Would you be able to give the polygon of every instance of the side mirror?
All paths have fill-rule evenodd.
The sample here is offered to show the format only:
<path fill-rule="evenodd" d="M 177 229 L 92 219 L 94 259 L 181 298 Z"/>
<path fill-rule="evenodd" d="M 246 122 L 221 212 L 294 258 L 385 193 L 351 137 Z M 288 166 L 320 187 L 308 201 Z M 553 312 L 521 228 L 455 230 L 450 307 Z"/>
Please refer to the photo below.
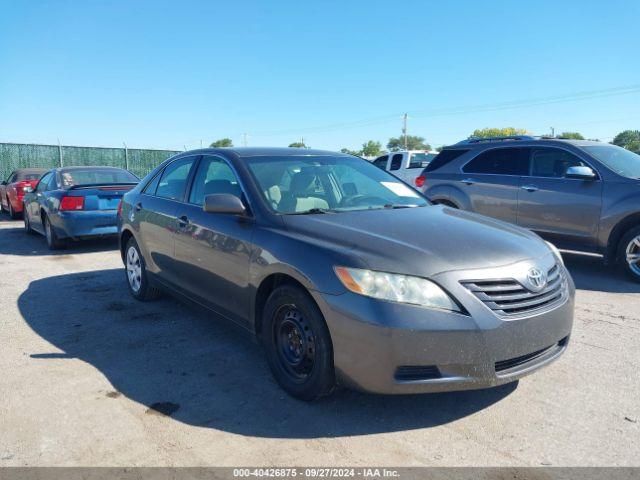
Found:
<path fill-rule="evenodd" d="M 586 166 L 572 166 L 567 169 L 565 176 L 568 178 L 587 180 L 592 180 L 596 179 L 596 175 L 594 171 L 590 167 Z"/>
<path fill-rule="evenodd" d="M 229 194 L 213 194 L 205 196 L 203 210 L 209 213 L 217 213 L 241 215 L 246 215 L 247 210 L 241 199 L 235 195 Z"/>
<path fill-rule="evenodd" d="M 32 186 L 28 185 L 22 188 L 25 193 L 31 193 L 35 190 L 34 189 Z"/>

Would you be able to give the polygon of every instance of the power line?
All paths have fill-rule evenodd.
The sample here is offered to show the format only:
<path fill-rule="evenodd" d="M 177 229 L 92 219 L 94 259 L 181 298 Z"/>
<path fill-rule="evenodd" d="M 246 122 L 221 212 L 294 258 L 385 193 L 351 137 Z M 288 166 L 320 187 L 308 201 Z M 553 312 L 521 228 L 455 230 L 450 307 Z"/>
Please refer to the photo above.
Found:
<path fill-rule="evenodd" d="M 491 104 L 472 105 L 430 110 L 413 110 L 408 112 L 412 117 L 421 118 L 487 112 L 529 107 L 551 104 L 572 102 L 591 99 L 632 94 L 640 91 L 640 84 L 630 85 L 606 89 L 586 91 L 569 94 L 523 99 Z M 251 134 L 254 136 L 272 136 L 293 135 L 301 133 L 319 133 L 353 127 L 360 127 L 392 122 L 402 114 L 392 114 L 353 121 L 330 124 L 319 126 L 275 131 L 255 132 Z"/>

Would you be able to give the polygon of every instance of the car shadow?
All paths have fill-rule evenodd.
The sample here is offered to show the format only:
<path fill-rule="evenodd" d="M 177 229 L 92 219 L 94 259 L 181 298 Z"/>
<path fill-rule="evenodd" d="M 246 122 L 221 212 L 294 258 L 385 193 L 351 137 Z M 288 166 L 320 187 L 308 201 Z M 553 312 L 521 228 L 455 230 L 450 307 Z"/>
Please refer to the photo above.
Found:
<path fill-rule="evenodd" d="M 613 293 L 640 293 L 640 283 L 635 282 L 627 278 L 621 269 L 611 266 L 604 266 L 601 256 L 589 255 L 563 251 L 562 254 L 565 264 L 571 275 L 575 283 L 577 289 L 583 290 Z"/>
<path fill-rule="evenodd" d="M 66 248 L 53 251 L 48 248 L 46 242 L 45 237 L 37 233 L 31 234 L 27 234 L 24 230 L 22 220 L 8 221 L 1 221 L 5 219 L 0 217 L 0 255 L 34 256 L 79 254 L 113 250 L 118 248 L 117 236 L 102 237 L 70 242 Z"/>
<path fill-rule="evenodd" d="M 113 391 L 96 392 L 108 401 L 116 401 L 122 395 L 144 406 L 148 415 L 165 415 L 189 425 L 222 430 L 244 435 L 274 438 L 308 438 L 349 436 L 432 427 L 448 423 L 472 414 L 500 401 L 517 389 L 517 383 L 490 389 L 463 392 L 405 396 L 380 396 L 339 389 L 332 396 L 313 403 L 301 402 L 286 395 L 273 380 L 259 347 L 226 322 L 209 313 L 168 297 L 149 303 L 137 302 L 128 295 L 123 272 L 120 268 L 50 277 L 33 281 L 18 300 L 19 310 L 30 327 L 54 347 L 48 350 L 27 352 L 34 361 L 45 362 L 76 358 L 87 362 L 103 373 L 113 386 Z"/>

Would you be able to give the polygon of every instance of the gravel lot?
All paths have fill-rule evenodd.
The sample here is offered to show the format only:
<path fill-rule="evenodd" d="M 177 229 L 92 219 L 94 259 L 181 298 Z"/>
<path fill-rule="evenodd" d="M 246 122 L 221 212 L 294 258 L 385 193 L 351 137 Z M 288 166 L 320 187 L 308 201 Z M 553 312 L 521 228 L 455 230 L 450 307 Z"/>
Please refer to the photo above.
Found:
<path fill-rule="evenodd" d="M 613 270 L 602 267 L 597 258 L 567 254 L 565 259 L 578 287 L 576 320 L 569 350 L 557 363 L 514 384 L 492 390 L 402 397 L 373 396 L 342 390 L 319 403 L 307 404 L 286 397 L 272 379 L 259 349 L 244 335 L 209 314 L 168 297 L 148 305 L 135 302 L 127 293 L 121 262 L 114 242 L 92 241 L 52 255 L 42 237 L 23 234 L 22 222 L 9 222 L 4 214 L 0 225 L 0 466 L 253 465 L 451 466 L 476 465 L 507 466 L 640 465 L 640 284 L 629 283 Z"/>

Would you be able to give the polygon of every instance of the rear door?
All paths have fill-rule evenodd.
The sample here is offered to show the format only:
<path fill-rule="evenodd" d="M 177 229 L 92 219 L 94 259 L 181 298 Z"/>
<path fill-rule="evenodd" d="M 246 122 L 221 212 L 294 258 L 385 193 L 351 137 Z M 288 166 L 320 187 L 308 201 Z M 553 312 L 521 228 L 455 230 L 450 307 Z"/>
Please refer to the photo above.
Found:
<path fill-rule="evenodd" d="M 500 147 L 484 151 L 465 164 L 462 168 L 462 177 L 458 185 L 468 196 L 473 211 L 498 219 L 513 223 L 517 222 L 518 193 L 520 176 L 524 171 L 528 149 L 515 147 Z"/>
<path fill-rule="evenodd" d="M 219 156 L 203 155 L 194 177 L 186 203 L 180 205 L 177 214 L 179 225 L 176 235 L 176 258 L 178 266 L 180 286 L 207 306 L 241 324 L 245 324 L 249 316 L 249 268 L 252 249 L 252 238 L 254 227 L 253 217 L 240 217 L 236 215 L 208 213 L 203 210 L 204 199 L 206 195 L 217 194 L 231 194 L 243 199 L 247 203 L 237 177 L 227 162 Z"/>
<path fill-rule="evenodd" d="M 531 149 L 527 175 L 521 177 L 521 182 L 518 205 L 518 225 L 535 231 L 561 246 L 586 246 L 593 245 L 597 236 L 602 203 L 602 182 L 599 176 L 593 180 L 586 180 L 566 178 L 566 170 L 571 166 L 591 166 L 570 151 L 555 147 L 536 147 Z"/>
<path fill-rule="evenodd" d="M 145 188 L 133 207 L 139 226 L 141 247 L 147 260 L 147 268 L 163 282 L 173 287 L 179 283 L 175 258 L 175 233 L 178 229 L 177 210 L 184 200 L 188 180 L 198 156 L 188 156 L 176 160 L 165 167 Z"/>

